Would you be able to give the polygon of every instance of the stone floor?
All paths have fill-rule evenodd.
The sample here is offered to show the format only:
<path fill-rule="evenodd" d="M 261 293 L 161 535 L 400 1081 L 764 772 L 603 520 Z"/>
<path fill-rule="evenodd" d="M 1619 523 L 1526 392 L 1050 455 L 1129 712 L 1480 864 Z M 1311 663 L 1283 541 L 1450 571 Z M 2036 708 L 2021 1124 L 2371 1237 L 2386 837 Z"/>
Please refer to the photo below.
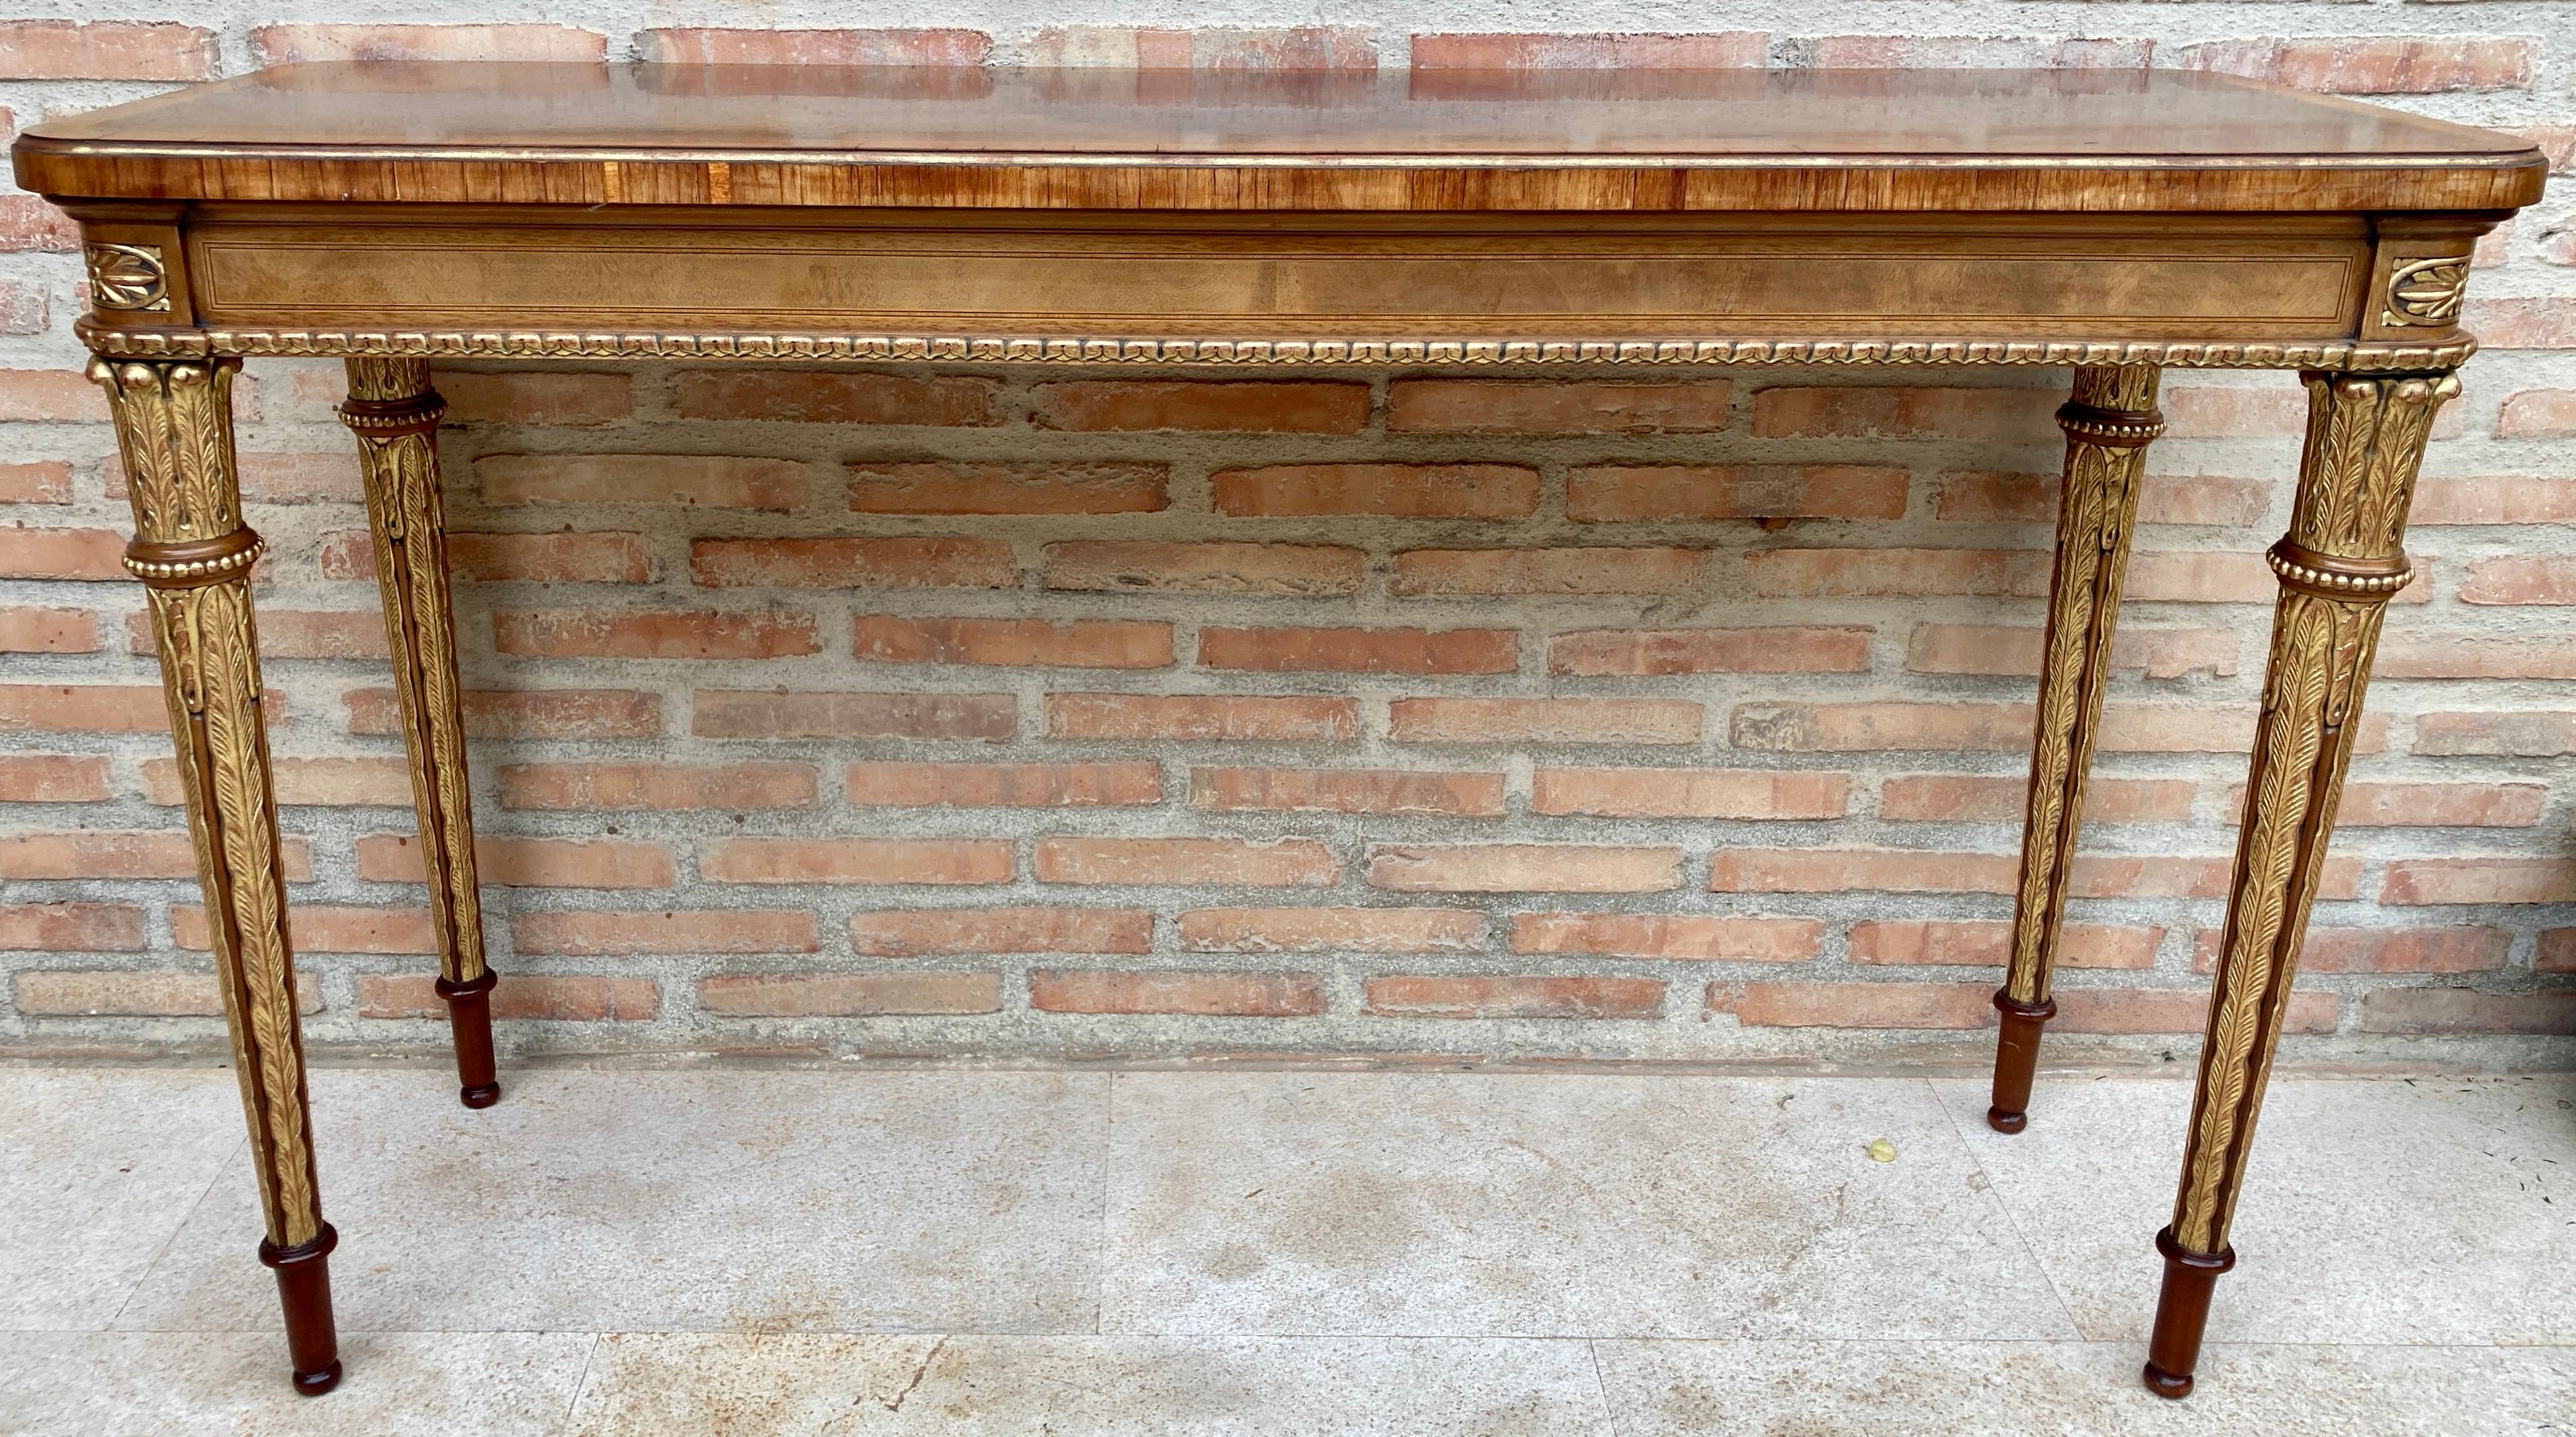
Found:
<path fill-rule="evenodd" d="M 347 1380 L 319 1401 L 291 1395 L 229 1072 L 0 1066 L 0 1433 L 73 1434 L 1114 1434 L 2247 1433 L 2568 1433 L 2576 1419 L 2576 1077 L 2276 1082 L 2195 1398 L 2164 1404 L 2136 1383 L 2189 1087 L 2139 1078 L 2047 1079 L 2027 1134 L 1990 1133 L 1974 1084 L 1892 1079 L 1334 1073 L 866 1072 L 517 1070 L 501 1107 L 470 1114 L 435 1070 L 317 1069 L 314 1096 Z"/>

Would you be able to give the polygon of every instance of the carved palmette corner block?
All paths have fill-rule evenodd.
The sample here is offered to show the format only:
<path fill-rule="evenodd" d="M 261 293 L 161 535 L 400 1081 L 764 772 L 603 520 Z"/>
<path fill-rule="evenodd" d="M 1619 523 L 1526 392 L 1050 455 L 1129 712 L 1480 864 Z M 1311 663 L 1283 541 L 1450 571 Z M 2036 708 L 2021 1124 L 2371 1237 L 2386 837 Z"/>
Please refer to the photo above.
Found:
<path fill-rule="evenodd" d="M 2459 322 L 2471 263 L 2468 256 L 2445 256 L 2402 262 L 2393 269 L 2387 283 L 2381 317 L 2382 324 L 2391 327 L 2449 328 Z"/>
<path fill-rule="evenodd" d="M 163 249 L 160 245 L 93 241 L 85 244 L 85 263 L 93 305 L 100 310 L 168 313 L 172 307 Z"/>

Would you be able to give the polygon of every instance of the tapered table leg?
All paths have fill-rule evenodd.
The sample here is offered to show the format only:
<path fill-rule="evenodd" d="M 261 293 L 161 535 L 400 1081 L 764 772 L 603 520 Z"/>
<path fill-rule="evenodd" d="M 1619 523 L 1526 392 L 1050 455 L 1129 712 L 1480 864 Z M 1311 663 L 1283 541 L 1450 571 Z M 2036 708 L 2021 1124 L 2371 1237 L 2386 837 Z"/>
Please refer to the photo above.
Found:
<path fill-rule="evenodd" d="M 2150 1389 L 2172 1398 L 2189 1394 L 2215 1280 L 2235 1263 L 2228 1233 L 2359 722 L 2385 605 L 2409 575 L 2402 534 L 2419 464 L 2436 409 L 2459 391 L 2449 373 L 2368 376 L 2306 373 L 2310 402 L 2309 428 L 2290 533 L 2269 554 L 2281 584 L 2227 915 L 2174 1216 L 2156 1242 L 2167 1264 L 2144 1377 Z"/>
<path fill-rule="evenodd" d="M 2071 397 L 2057 414 L 2067 442 L 2008 979 L 1993 1000 L 2002 1015 L 1988 1121 L 1997 1131 L 2018 1132 L 2024 1127 L 2043 1026 L 2055 1013 L 2051 981 L 2079 828 L 2084 791 L 2095 743 L 2147 446 L 2165 427 L 2156 406 L 2159 371 L 2152 365 L 2078 367 Z"/>
<path fill-rule="evenodd" d="M 258 1256 L 278 1273 L 295 1387 L 308 1395 L 328 1391 L 340 1377 L 326 1269 L 337 1235 L 321 1217 L 255 638 L 249 576 L 263 546 L 241 519 L 229 410 L 235 359 L 133 360 L 101 358 L 88 371 L 108 391 L 137 523 L 125 566 L 146 584 L 163 669 L 174 741 L 267 1228 Z"/>
<path fill-rule="evenodd" d="M 436 991 L 448 1002 L 462 1101 L 469 1108 L 488 1107 L 499 1098 L 488 998 L 497 980 L 485 961 L 449 576 L 443 536 L 443 503 L 434 432 L 445 408 L 422 359 L 360 357 L 346 361 L 350 396 L 339 412 L 359 444 L 395 678 L 395 692 L 410 762 L 433 927 L 442 960 Z"/>

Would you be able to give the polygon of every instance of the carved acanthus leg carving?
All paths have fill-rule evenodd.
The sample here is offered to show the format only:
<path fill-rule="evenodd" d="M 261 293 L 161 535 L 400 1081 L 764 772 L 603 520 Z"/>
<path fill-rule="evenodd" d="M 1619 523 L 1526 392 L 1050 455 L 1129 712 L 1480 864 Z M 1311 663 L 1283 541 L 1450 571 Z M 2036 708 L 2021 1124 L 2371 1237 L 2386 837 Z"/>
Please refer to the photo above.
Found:
<path fill-rule="evenodd" d="M 2269 555 L 2281 585 L 2233 879 L 2174 1218 L 2156 1240 L 2167 1264 L 2145 1377 L 2150 1389 L 2177 1398 L 2190 1391 L 2215 1278 L 2234 1264 L 2229 1229 L 2355 737 L 2385 605 L 2409 576 L 2402 532 L 2434 412 L 2459 391 L 2452 374 L 2357 376 L 2311 372 L 2309 429 L 2291 530 Z"/>
<path fill-rule="evenodd" d="M 2057 415 L 2068 436 L 2009 971 L 1994 1000 L 2002 1016 L 1988 1123 L 2000 1131 L 2019 1132 L 2024 1126 L 2043 1024 L 2055 1014 L 2051 978 L 2078 835 L 2084 790 L 2095 742 L 2147 445 L 2164 430 L 2156 404 L 2159 371 L 2152 365 L 2078 367 L 2070 400 Z"/>
<path fill-rule="evenodd" d="M 259 1256 L 278 1273 L 296 1387 L 307 1394 L 327 1391 L 340 1377 L 325 1265 L 337 1236 L 321 1217 L 262 697 L 249 578 L 263 545 L 241 519 L 229 408 L 234 359 L 142 362 L 98 359 L 87 372 L 108 392 L 137 525 L 124 564 L 146 585 L 161 658 L 176 753 L 267 1228 Z"/>
<path fill-rule="evenodd" d="M 443 961 L 437 990 L 449 1005 L 463 1104 L 485 1108 L 499 1099 L 489 1015 L 489 994 L 497 980 L 485 962 L 449 578 L 443 535 L 443 503 L 434 437 L 445 403 L 431 387 L 425 360 L 354 357 L 347 361 L 349 398 L 339 412 L 359 444 L 395 677 L 395 690 L 411 768 L 433 926 Z"/>

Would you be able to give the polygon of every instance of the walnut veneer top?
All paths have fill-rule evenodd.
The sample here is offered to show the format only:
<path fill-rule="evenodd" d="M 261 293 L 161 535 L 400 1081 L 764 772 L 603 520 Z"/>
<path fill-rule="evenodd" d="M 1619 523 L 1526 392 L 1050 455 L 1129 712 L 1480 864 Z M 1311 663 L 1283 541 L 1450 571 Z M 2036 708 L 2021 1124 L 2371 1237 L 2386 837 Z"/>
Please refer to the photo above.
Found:
<path fill-rule="evenodd" d="M 2376 212 L 2508 210 L 2539 198 L 2546 161 L 2523 140 L 2352 102 L 2191 71 L 1260 72 L 338 62 L 284 67 L 37 125 L 14 148 L 19 185 L 50 196 L 108 199 L 1237 210 Z"/>

